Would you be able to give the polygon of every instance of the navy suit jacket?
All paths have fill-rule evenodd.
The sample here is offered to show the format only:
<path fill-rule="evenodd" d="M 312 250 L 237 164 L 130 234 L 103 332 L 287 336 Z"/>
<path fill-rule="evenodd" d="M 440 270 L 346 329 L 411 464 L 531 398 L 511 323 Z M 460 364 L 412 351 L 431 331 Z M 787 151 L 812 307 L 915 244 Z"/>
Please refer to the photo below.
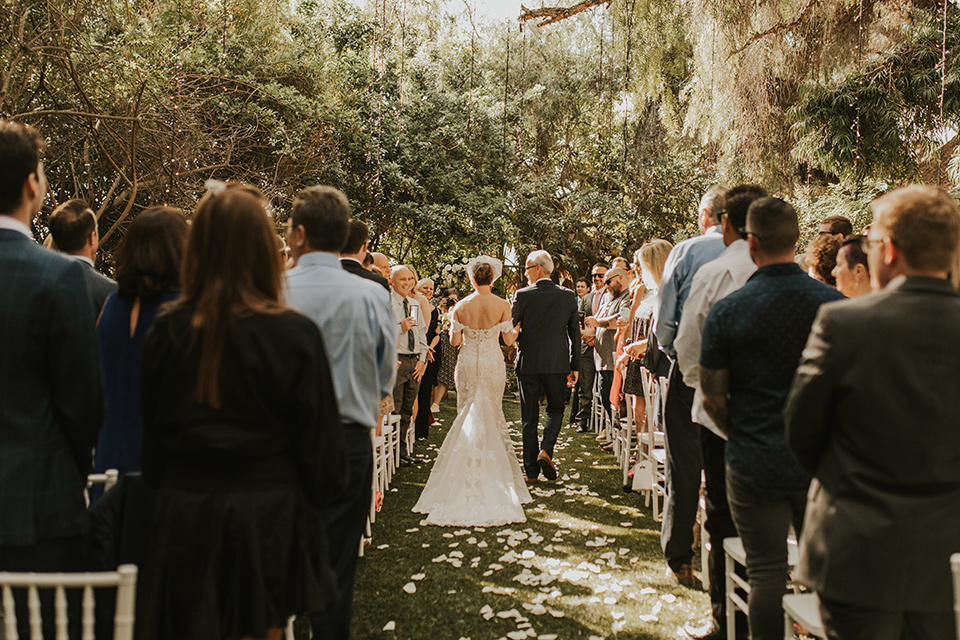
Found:
<path fill-rule="evenodd" d="M 85 267 L 84 272 L 88 288 L 95 310 L 99 314 L 108 296 L 117 289 L 117 283 L 110 278 L 101 274 L 91 265 L 83 260 L 78 260 Z"/>
<path fill-rule="evenodd" d="M 84 267 L 77 261 L 41 247 L 18 231 L 0 229 L 0 432 L 0 546 L 23 545 L 80 534 L 85 510 L 83 491 L 92 460 L 92 452 L 105 413 L 94 311 L 84 276 Z"/>
<path fill-rule="evenodd" d="M 390 292 L 390 285 L 386 278 L 365 268 L 355 260 L 349 259 L 340 259 L 341 266 L 346 271 L 350 273 L 377 283 L 383 287 Z"/>
<path fill-rule="evenodd" d="M 520 324 L 520 331 L 517 342 L 516 374 L 568 374 L 573 371 L 578 371 L 581 354 L 578 312 L 578 300 L 575 293 L 543 278 L 534 285 L 523 288 L 516 292 L 512 313 L 514 325 Z"/>

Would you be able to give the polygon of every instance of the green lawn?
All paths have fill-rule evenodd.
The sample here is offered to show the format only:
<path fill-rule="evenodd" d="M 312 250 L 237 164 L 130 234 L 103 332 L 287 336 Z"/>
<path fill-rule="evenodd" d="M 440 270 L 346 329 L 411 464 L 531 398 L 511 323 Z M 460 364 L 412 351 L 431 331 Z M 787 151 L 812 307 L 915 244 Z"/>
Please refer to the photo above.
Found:
<path fill-rule="evenodd" d="M 516 639 L 675 638 L 680 625 L 709 611 L 707 593 L 670 585 L 664 574 L 666 566 L 659 545 L 659 526 L 639 494 L 624 492 L 614 455 L 601 451 L 593 434 L 580 434 L 567 427 L 561 432 L 555 457 L 561 476 L 555 484 L 542 482 L 533 489 L 534 502 L 526 507 L 527 522 L 485 529 L 427 526 L 411 511 L 429 475 L 431 463 L 455 414 L 455 401 L 447 400 L 440 409 L 441 426 L 432 428 L 429 440 L 417 443 L 416 454 L 424 463 L 398 470 L 373 527 L 373 541 L 359 564 L 354 605 L 353 637 L 446 640 Z M 519 451 L 519 405 L 508 398 L 503 405 Z"/>

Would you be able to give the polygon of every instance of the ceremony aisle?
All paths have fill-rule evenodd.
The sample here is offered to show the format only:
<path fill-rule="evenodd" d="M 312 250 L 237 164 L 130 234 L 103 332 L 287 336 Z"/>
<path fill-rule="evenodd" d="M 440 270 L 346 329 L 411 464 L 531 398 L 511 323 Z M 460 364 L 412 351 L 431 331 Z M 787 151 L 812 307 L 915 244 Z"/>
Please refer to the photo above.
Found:
<path fill-rule="evenodd" d="M 665 575 L 666 564 L 659 546 L 659 525 L 639 494 L 622 491 L 620 471 L 612 454 L 601 451 L 593 433 L 576 433 L 575 428 L 563 427 L 555 456 L 560 474 L 556 483 L 543 482 L 531 488 L 534 500 L 526 508 L 527 522 L 490 528 L 441 527 L 421 525 L 421 515 L 410 512 L 429 475 L 432 462 L 454 417 L 456 403 L 447 400 L 438 415 L 443 425 L 431 428 L 430 439 L 416 443 L 415 453 L 421 464 L 398 470 L 373 527 L 373 540 L 359 564 L 354 605 L 353 637 L 446 640 L 550 639 L 675 638 L 681 624 L 706 614 L 710 606 L 706 592 L 671 585 Z M 506 398 L 503 406 L 519 453 L 520 447 L 519 404 Z"/>

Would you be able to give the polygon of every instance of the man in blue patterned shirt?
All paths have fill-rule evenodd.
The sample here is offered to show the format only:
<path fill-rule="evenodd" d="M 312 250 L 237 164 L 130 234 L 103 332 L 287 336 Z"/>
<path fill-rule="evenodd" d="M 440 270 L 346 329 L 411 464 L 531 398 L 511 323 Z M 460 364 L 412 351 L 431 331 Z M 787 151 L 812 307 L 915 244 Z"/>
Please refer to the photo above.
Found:
<path fill-rule="evenodd" d="M 750 637 L 754 640 L 778 640 L 783 634 L 782 596 L 785 592 L 787 572 L 787 537 L 790 524 L 800 533 L 810 478 L 787 449 L 782 411 L 814 319 L 821 304 L 844 297 L 834 289 L 807 276 L 794 261 L 794 249 L 799 236 L 798 217 L 792 206 L 777 198 L 761 198 L 750 205 L 746 224 L 750 255 L 759 268 L 742 288 L 717 302 L 710 311 L 704 327 L 700 364 L 700 383 L 707 412 L 726 436 L 727 491 L 734 522 L 743 542 L 750 585 L 749 604 Z"/>

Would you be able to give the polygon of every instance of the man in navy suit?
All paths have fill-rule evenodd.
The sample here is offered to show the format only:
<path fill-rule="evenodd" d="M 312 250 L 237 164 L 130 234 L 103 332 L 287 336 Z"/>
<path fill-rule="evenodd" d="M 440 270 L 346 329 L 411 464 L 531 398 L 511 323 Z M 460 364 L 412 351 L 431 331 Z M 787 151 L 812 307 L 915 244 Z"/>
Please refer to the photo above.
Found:
<path fill-rule="evenodd" d="M 93 307 L 81 263 L 36 245 L 29 226 L 44 200 L 48 187 L 39 156 L 44 143 L 35 130 L 16 122 L 0 121 L 0 392 L 0 571 L 80 571 L 81 535 L 85 506 L 83 492 L 104 413 L 104 404 Z M 17 603 L 21 637 L 27 637 L 29 621 L 23 601 Z M 52 609 L 42 617 L 52 622 Z"/>
<path fill-rule="evenodd" d="M 117 282 L 98 272 L 95 267 L 95 260 L 99 242 L 96 215 L 84 200 L 71 199 L 58 206 L 50 216 L 49 225 L 51 234 L 58 250 L 74 257 L 84 265 L 84 271 L 91 298 L 98 315 L 107 298 L 117 287 Z"/>
<path fill-rule="evenodd" d="M 530 285 L 516 292 L 512 313 L 514 325 L 520 325 L 516 370 L 520 393 L 523 442 L 523 465 L 528 484 L 537 483 L 541 470 L 548 480 L 556 480 L 557 472 L 553 459 L 554 447 L 562 424 L 567 387 L 575 384 L 578 377 L 580 354 L 580 335 L 577 299 L 573 291 L 556 285 L 549 279 L 555 264 L 547 251 L 534 251 L 528 255 L 525 265 L 526 276 Z M 546 395 L 547 417 L 541 442 L 538 434 L 539 420 L 539 402 L 542 395 Z"/>

